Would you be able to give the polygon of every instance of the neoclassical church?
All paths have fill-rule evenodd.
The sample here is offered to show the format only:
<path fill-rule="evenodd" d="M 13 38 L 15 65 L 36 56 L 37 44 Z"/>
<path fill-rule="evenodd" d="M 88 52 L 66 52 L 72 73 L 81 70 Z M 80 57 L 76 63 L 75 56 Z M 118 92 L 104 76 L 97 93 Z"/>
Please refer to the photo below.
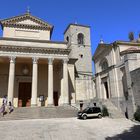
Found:
<path fill-rule="evenodd" d="M 90 28 L 89 26 L 74 24 L 69 24 L 64 33 L 64 41 L 52 41 L 51 38 L 53 31 L 53 26 L 45 21 L 42 20 L 32 15 L 31 13 L 27 12 L 25 14 L 5 19 L 0 21 L 1 27 L 2 27 L 3 35 L 0 39 L 0 101 L 1 105 L 3 96 L 7 95 L 7 99 L 12 102 L 15 107 L 38 106 L 58 106 L 68 104 L 75 104 L 81 101 L 88 101 L 94 97 L 92 77 L 93 77 L 92 70 L 92 58 L 91 53 L 90 32 Z"/>
<path fill-rule="evenodd" d="M 121 113 L 128 118 L 133 118 L 133 115 L 136 110 L 137 106 L 140 106 L 140 46 L 140 37 L 138 40 L 128 41 L 116 41 L 112 43 L 107 44 L 103 42 L 100 43 L 97 48 L 93 56 L 93 60 L 95 64 L 95 80 L 96 96 L 101 103 L 106 105 L 109 108 L 114 110 L 114 114 L 116 115 L 120 113 Z"/>

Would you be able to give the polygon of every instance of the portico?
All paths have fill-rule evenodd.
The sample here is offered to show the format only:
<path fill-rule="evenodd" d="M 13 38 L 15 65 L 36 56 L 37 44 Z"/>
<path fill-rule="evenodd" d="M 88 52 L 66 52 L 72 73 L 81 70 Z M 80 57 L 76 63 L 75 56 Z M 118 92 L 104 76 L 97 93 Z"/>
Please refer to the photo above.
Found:
<path fill-rule="evenodd" d="M 30 57 L 26 58 L 22 57 L 22 54 L 20 57 L 15 55 L 10 57 L 6 56 L 1 56 L 1 60 L 6 61 L 8 61 L 6 63 L 7 67 L 9 67 L 7 76 L 8 80 L 7 89 L 7 93 L 8 101 L 11 101 L 15 106 L 19 106 L 19 103 L 15 97 L 18 96 L 19 88 L 19 84 L 22 83 L 31 83 L 31 93 L 30 105 L 27 106 L 39 106 L 39 95 L 43 95 L 45 103 L 44 105 L 46 106 L 50 105 L 54 105 L 54 91 L 57 91 L 57 94 L 59 94 L 58 102 L 60 106 L 62 103 L 69 104 L 69 99 L 68 101 L 69 96 L 68 89 L 68 71 L 67 67 L 68 63 L 68 58 L 48 58 Z M 25 65 L 28 72 L 29 73 L 23 73 L 24 67 Z M 62 87 L 66 87 L 62 89 L 65 91 L 61 94 L 60 92 Z M 45 82 L 42 82 L 42 78 L 44 75 Z M 57 89 L 54 84 L 58 84 L 58 85 Z M 65 80 L 62 84 L 61 80 L 63 79 Z M 61 98 L 61 103 L 59 102 L 59 98 Z M 53 70 L 57 68 L 57 71 Z M 57 72 L 58 76 L 56 76 Z M 41 91 L 43 92 L 45 93 L 41 93 Z M 43 86 L 40 85 L 43 84 Z M 53 81 L 56 80 L 55 82 Z"/>

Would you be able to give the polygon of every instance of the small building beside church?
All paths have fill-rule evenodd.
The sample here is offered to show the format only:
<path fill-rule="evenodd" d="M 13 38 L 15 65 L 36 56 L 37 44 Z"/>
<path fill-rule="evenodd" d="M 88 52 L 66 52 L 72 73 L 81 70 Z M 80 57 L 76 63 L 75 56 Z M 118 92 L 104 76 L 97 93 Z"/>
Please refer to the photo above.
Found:
<path fill-rule="evenodd" d="M 34 16 L 27 12 L 25 14 L 5 19 L 0 21 L 1 27 L 2 27 L 3 35 L 0 39 L 0 102 L 2 105 L 2 99 L 4 95 L 7 95 L 8 102 L 11 101 L 15 107 L 36 106 L 56 106 L 68 104 L 76 104 L 81 101 L 88 101 L 94 97 L 94 91 L 92 77 L 93 77 L 92 70 L 92 58 L 91 51 L 90 32 L 90 28 L 89 26 L 74 24 L 69 24 L 64 33 L 64 41 L 52 41 L 51 38 L 53 31 L 53 26 L 47 22 L 40 19 Z"/>
<path fill-rule="evenodd" d="M 108 105 L 118 109 L 124 115 L 129 118 L 133 118 L 133 115 L 136 110 L 137 106 L 140 106 L 140 78 L 139 80 L 140 72 L 140 44 L 139 40 L 135 41 L 116 41 L 112 43 L 108 44 L 101 42 L 98 46 L 94 54 L 93 59 L 93 60 L 95 64 L 95 79 L 96 97 L 102 104 L 106 104 L 108 107 Z"/>

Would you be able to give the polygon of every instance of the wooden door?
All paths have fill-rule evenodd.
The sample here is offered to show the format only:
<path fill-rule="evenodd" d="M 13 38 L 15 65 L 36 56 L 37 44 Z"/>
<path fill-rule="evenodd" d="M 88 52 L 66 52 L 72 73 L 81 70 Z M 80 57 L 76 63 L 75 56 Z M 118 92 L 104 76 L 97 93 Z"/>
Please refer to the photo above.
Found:
<path fill-rule="evenodd" d="M 54 105 L 54 106 L 58 106 L 58 92 L 53 92 Z"/>
<path fill-rule="evenodd" d="M 31 98 L 31 83 L 19 83 L 19 91 L 18 106 L 21 107 L 25 107 L 30 106 Z"/>

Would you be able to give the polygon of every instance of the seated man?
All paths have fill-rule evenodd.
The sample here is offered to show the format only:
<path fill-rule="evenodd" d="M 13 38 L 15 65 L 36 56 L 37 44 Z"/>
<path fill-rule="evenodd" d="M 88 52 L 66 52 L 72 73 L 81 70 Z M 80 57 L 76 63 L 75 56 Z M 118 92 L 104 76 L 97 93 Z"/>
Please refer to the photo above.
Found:
<path fill-rule="evenodd" d="M 9 113 L 13 112 L 14 108 L 11 102 L 9 100 L 8 110 L 9 108 Z"/>

